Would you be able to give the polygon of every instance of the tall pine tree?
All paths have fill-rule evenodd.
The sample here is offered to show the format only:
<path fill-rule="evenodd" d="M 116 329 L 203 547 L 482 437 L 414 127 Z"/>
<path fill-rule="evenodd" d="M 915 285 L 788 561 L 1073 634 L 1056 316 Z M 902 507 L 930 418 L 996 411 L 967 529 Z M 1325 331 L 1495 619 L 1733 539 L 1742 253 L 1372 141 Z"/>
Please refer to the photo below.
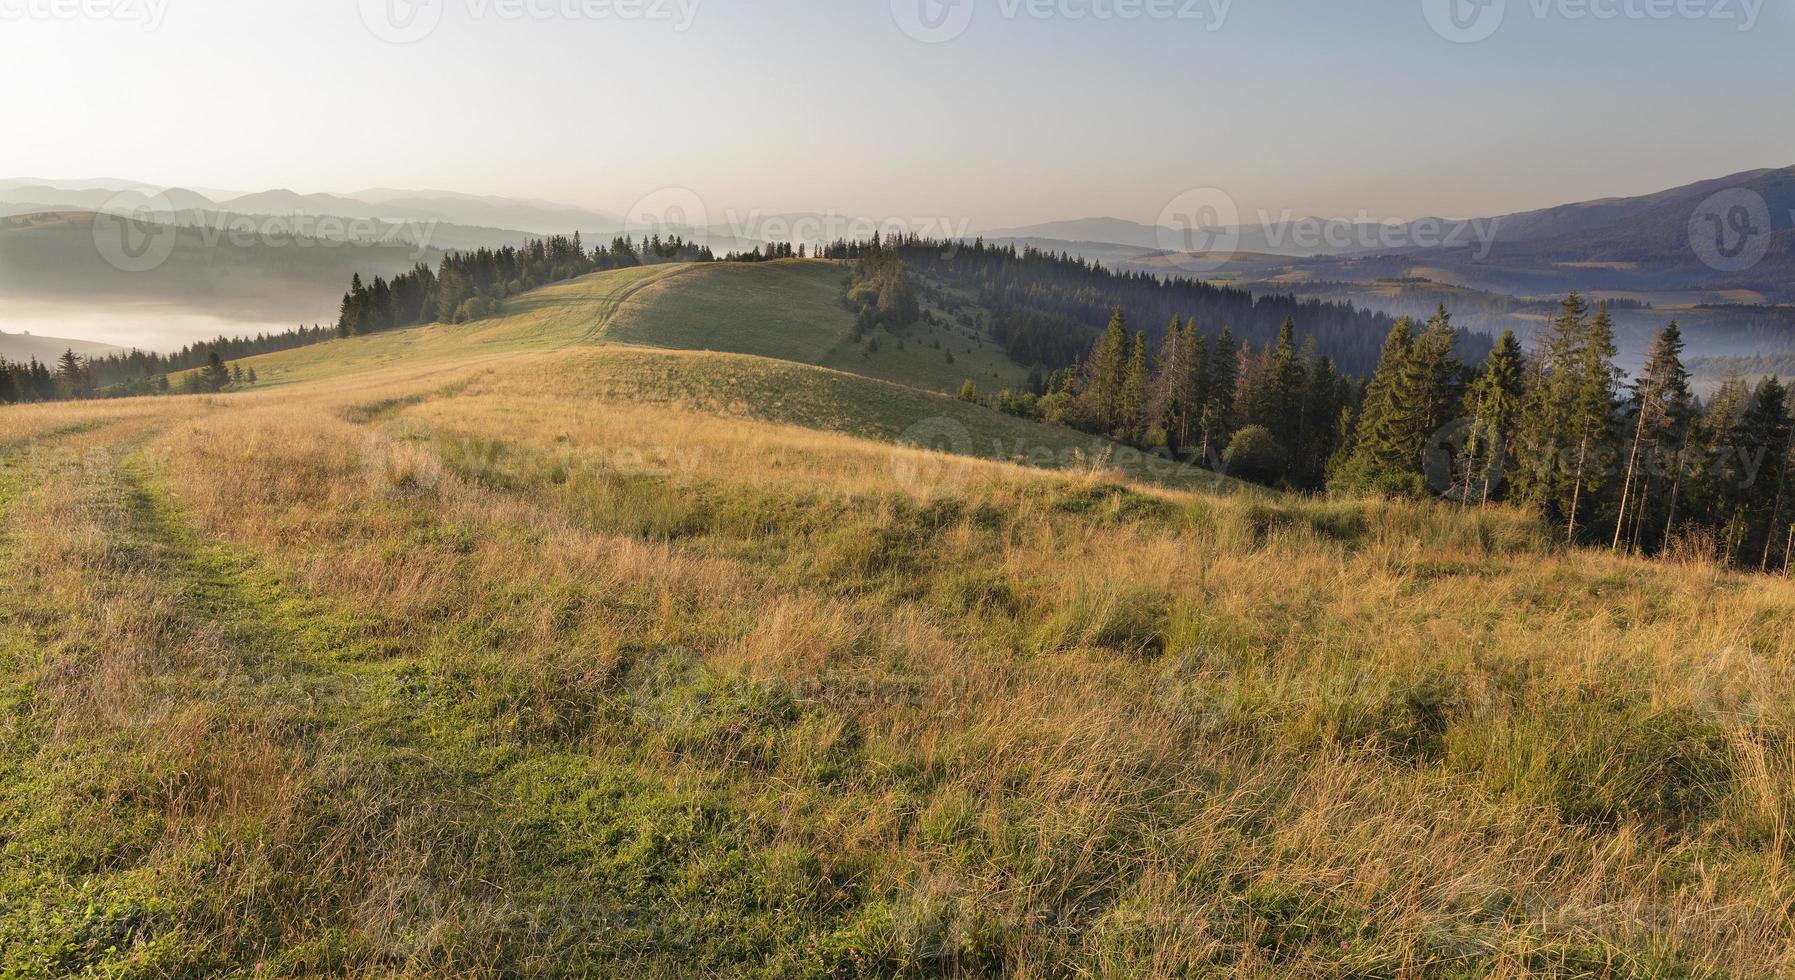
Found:
<path fill-rule="evenodd" d="M 1120 418 L 1120 405 L 1130 351 L 1125 313 L 1116 307 L 1103 335 L 1099 338 L 1086 362 L 1080 397 L 1081 415 L 1098 431 L 1108 432 L 1114 430 Z"/>

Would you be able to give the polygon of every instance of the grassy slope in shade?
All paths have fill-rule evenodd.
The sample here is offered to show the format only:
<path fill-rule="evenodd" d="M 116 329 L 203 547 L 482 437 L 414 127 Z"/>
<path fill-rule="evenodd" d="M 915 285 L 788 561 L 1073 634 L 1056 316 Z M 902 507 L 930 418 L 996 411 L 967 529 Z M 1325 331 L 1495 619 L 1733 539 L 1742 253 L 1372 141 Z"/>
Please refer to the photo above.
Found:
<path fill-rule="evenodd" d="M 474 364 L 536 354 L 532 384 L 563 396 L 676 405 L 893 441 L 919 442 L 947 452 L 1047 467 L 1096 466 L 1169 486 L 1241 489 L 1243 484 L 1197 468 L 1176 465 L 1073 430 L 1025 420 L 946 396 L 961 383 L 940 352 L 913 342 L 900 351 L 889 341 L 871 355 L 846 341 L 851 320 L 837 301 L 842 266 L 813 262 L 655 266 L 600 273 L 540 289 L 507 301 L 500 317 L 463 325 L 438 324 L 365 336 L 245 359 L 263 384 L 350 378 L 380 369 L 458 374 Z M 969 361 L 1012 376 L 1022 373 L 994 348 L 988 345 Z M 788 288 L 795 293 L 793 311 L 779 315 L 775 298 Z M 650 350 L 623 344 L 648 343 L 685 350 Z M 819 360 L 841 362 L 839 371 L 811 366 Z M 852 353 L 819 358 L 831 345 Z M 720 353 L 732 343 L 742 354 Z"/>
<path fill-rule="evenodd" d="M 594 341 L 609 318 L 647 283 L 680 272 L 682 266 L 650 266 L 600 273 L 534 290 L 506 302 L 502 316 L 464 325 L 434 324 L 325 343 L 243 360 L 243 365 L 256 367 L 263 385 L 348 377 L 381 369 L 426 364 L 457 364 L 483 357 L 531 351 L 546 351 Z"/>
<path fill-rule="evenodd" d="M 849 340 L 854 318 L 841 302 L 841 288 L 848 269 L 842 264 L 818 260 L 783 260 L 756 264 L 721 263 L 699 266 L 649 286 L 606 328 L 607 339 L 654 346 L 743 353 L 820 366 L 952 394 L 969 378 L 983 391 L 1020 387 L 1028 374 L 993 344 L 980 342 L 966 326 L 916 324 L 902 340 L 882 331 L 877 334 L 881 349 L 871 354 Z"/>
<path fill-rule="evenodd" d="M 1045 469 L 1093 468 L 1163 486 L 1263 493 L 1267 491 L 1197 468 L 1179 465 L 1069 429 L 1029 421 L 934 393 L 830 370 L 742 355 L 607 346 L 591 351 L 568 351 L 553 359 L 522 365 L 491 383 L 476 385 L 476 390 L 504 390 L 517 397 L 590 398 L 613 404 L 652 404 L 831 431 L 884 441 L 925 446 L 955 455 L 1007 461 Z"/>

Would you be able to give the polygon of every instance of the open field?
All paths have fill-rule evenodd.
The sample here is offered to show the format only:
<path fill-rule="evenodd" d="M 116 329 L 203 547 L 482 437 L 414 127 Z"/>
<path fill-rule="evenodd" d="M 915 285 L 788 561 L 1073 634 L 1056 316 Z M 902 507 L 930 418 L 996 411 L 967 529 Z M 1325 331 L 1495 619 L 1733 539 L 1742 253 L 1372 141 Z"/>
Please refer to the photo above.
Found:
<path fill-rule="evenodd" d="M 520 296 L 500 319 L 359 338 L 250 360 L 268 384 L 241 394 L 10 407 L 0 422 L 0 976 L 1137 976 L 1763 977 L 1794 971 L 1795 589 L 1780 579 L 1564 550 L 1519 511 L 1203 492 L 1133 481 L 1090 460 L 1064 473 L 892 447 L 890 438 L 932 418 L 1031 445 L 1074 437 L 903 385 L 748 355 L 652 349 L 607 333 L 646 294 L 687 274 L 668 268 L 597 276 Z"/>

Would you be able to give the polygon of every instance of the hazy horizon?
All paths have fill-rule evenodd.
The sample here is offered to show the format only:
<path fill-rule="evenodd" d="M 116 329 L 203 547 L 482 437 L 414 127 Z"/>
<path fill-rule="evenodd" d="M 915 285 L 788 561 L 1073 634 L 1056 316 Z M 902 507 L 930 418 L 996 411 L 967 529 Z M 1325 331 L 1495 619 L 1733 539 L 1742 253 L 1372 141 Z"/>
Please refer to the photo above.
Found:
<path fill-rule="evenodd" d="M 192 183 L 154 181 L 116 175 L 68 175 L 0 174 L 0 181 L 40 181 L 52 187 L 112 183 L 196 192 L 222 204 L 241 197 L 270 192 L 289 191 L 303 196 L 325 195 L 355 199 L 374 191 L 393 190 L 413 191 L 423 196 L 472 197 L 592 211 L 624 221 L 630 205 L 611 207 L 500 190 L 469 191 L 443 187 L 310 187 L 276 183 L 248 188 L 201 187 Z M 1530 211 L 1605 199 L 1648 195 L 1675 187 L 1752 172 L 1786 169 L 1795 165 L 1795 160 L 1741 166 L 1727 172 L 1693 173 L 1667 184 L 1644 186 L 1583 198 L 1548 199 L 1497 211 L 1474 213 L 1434 209 L 1399 215 L 1365 214 L 1367 221 L 1387 222 L 1432 218 L 1459 220 Z M 971 233 L 1100 219 L 1117 219 L 1152 226 L 1164 216 L 1093 211 L 1077 213 L 1044 213 L 1021 220 L 999 223 L 964 220 L 964 227 Z M 824 207 L 769 209 L 751 205 L 735 206 L 724 202 L 709 214 L 713 226 L 728 226 L 732 217 L 813 214 L 877 220 L 893 216 L 885 211 L 852 212 Z M 1349 220 L 1359 216 L 1353 212 L 1301 211 L 1281 204 L 1241 210 L 1241 224 L 1254 225 L 1260 216 Z M 909 216 L 910 220 L 943 217 L 937 215 Z"/>

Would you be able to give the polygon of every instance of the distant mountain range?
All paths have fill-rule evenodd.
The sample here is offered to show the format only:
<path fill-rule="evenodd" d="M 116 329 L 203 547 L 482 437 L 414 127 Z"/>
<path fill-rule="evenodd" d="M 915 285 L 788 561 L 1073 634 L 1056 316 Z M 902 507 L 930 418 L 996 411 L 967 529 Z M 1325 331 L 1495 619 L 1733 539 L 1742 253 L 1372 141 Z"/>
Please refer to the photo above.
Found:
<path fill-rule="evenodd" d="M 1753 283 L 1788 288 L 1795 265 L 1795 167 L 1749 171 L 1642 196 L 1601 200 L 1503 216 L 1486 256 L 1475 260 L 1491 266 L 1600 265 L 1633 266 L 1648 276 L 1668 276 L 1713 288 L 1752 288 Z"/>
<path fill-rule="evenodd" d="M 446 191 L 373 188 L 351 194 L 299 193 L 285 188 L 246 193 L 169 188 L 123 180 L 48 181 L 34 178 L 0 179 L 0 217 L 73 211 L 127 213 L 185 227 L 234 227 L 240 218 L 337 218 L 362 224 L 347 230 L 312 221 L 302 226 L 345 241 L 370 237 L 408 242 L 444 250 L 501 247 L 548 235 L 580 233 L 594 246 L 626 232 L 640 238 L 642 227 L 627 227 L 624 220 L 608 213 L 541 200 L 472 195 Z M 747 251 L 771 241 L 801 241 L 811 244 L 878 228 L 873 222 L 846 216 L 804 213 L 735 215 L 725 212 L 707 227 L 679 224 L 660 227 L 661 234 L 702 241 L 720 256 L 732 251 Z"/>
<path fill-rule="evenodd" d="M 16 213 L 27 206 L 46 210 L 125 210 L 147 206 L 177 211 L 205 211 L 244 215 L 289 216 L 298 214 L 393 221 L 427 220 L 503 230 L 512 235 L 564 234 L 574 232 L 611 233 L 624 227 L 620 218 L 600 212 L 544 202 L 466 195 L 446 192 L 376 189 L 353 195 L 319 193 L 302 194 L 286 189 L 214 196 L 191 189 L 165 188 L 124 180 L 46 181 L 27 178 L 0 180 L 0 202 Z"/>
<path fill-rule="evenodd" d="M 1113 268 L 1230 282 L 1257 292 L 1297 292 L 1395 313 L 1449 301 L 1481 329 L 1524 328 L 1538 319 L 1534 304 L 1574 290 L 1631 302 L 1641 331 L 1666 318 L 1648 306 L 1701 308 L 1712 353 L 1745 354 L 1762 346 L 1795 347 L 1795 338 L 1749 314 L 1764 304 L 1795 304 L 1795 167 L 1749 171 L 1644 195 L 1590 201 L 1478 219 L 1425 219 L 1390 225 L 1308 219 L 1236 226 L 1201 255 L 1177 251 L 1185 232 L 1113 217 L 1086 218 L 983 231 L 984 240 L 1084 256 Z M 390 275 L 418 261 L 436 262 L 443 251 L 516 244 L 541 235 L 580 231 L 592 245 L 625 231 L 622 219 L 604 212 L 537 199 L 482 196 L 448 191 L 377 187 L 346 194 L 171 188 L 122 179 L 50 179 L 0 178 L 0 295 L 81 301 L 95 296 L 200 306 L 220 317 L 247 316 L 272 323 L 327 319 L 350 274 Z M 879 224 L 832 212 L 762 214 L 712 211 L 708 227 L 674 227 L 662 232 L 705 241 L 719 255 L 775 241 L 817 242 L 869 235 Z M 98 260 L 90 230 L 96 210 L 134 212 L 146 207 L 181 230 L 175 260 L 148 274 L 122 273 Z M 339 218 L 350 225 L 295 224 L 289 234 L 335 235 L 353 249 L 292 249 L 254 238 L 245 246 L 218 234 L 246 219 L 256 228 L 298 215 Z"/>
<path fill-rule="evenodd" d="M 1349 281 L 1409 277 L 1418 263 L 1451 281 L 1519 295 L 1541 295 L 1573 289 L 1648 292 L 1701 292 L 1714 300 L 1795 302 L 1795 167 L 1752 170 L 1639 196 L 1603 199 L 1483 218 L 1426 218 L 1400 224 L 1380 225 L 1309 218 L 1215 229 L 1239 264 L 1251 264 L 1254 279 L 1299 278 Z M 1179 270 L 1175 245 L 1183 239 L 1183 231 L 1115 218 L 1089 218 L 987 231 L 987 239 L 1075 244 L 1074 252 L 1116 260 L 1115 246 L 1145 250 L 1137 260 L 1170 274 Z M 1219 271 L 1215 262 L 1203 262 L 1201 274 Z"/>
<path fill-rule="evenodd" d="M 1169 275 L 1190 275 L 1255 284 L 1429 280 L 1518 296 L 1552 296 L 1577 289 L 1669 303 L 1795 303 L 1795 167 L 1741 172 L 1639 196 L 1615 197 L 1474 219 L 1418 219 L 1397 225 L 1303 219 L 1211 229 L 1203 256 L 1177 250 L 1186 233 L 1114 217 L 1093 217 L 984 232 L 986 241 L 1013 241 Z"/>
<path fill-rule="evenodd" d="M 1483 218 L 1429 218 L 1390 224 L 1276 216 L 1265 222 L 1244 214 L 1227 242 L 1233 252 L 1302 258 L 1468 253 L 1470 260 L 1498 265 L 1515 262 L 1652 263 L 1686 268 L 1702 264 L 1690 243 L 1692 217 L 1702 202 L 1720 192 L 1755 195 L 1770 225 L 1769 258 L 1788 257 L 1795 249 L 1795 167 L 1753 170 L 1636 197 L 1602 199 Z M 329 216 L 400 223 L 429 221 L 476 229 L 497 240 L 580 231 L 598 239 L 623 231 L 626 221 L 613 214 L 541 200 L 379 187 L 347 194 L 299 193 L 284 188 L 245 193 L 164 187 L 122 179 L 57 180 L 0 178 L 0 204 L 7 212 L 130 209 L 151 205 L 172 211 L 265 216 Z M 1175 251 L 1186 239 L 1184 230 L 1112 217 L 1091 217 L 982 231 L 984 239 L 1126 247 L 1147 253 Z M 684 228 L 729 248 L 758 244 L 770 239 L 819 241 L 878 226 L 862 219 L 825 213 L 755 214 L 744 216 L 712 214 L 710 228 Z"/>

